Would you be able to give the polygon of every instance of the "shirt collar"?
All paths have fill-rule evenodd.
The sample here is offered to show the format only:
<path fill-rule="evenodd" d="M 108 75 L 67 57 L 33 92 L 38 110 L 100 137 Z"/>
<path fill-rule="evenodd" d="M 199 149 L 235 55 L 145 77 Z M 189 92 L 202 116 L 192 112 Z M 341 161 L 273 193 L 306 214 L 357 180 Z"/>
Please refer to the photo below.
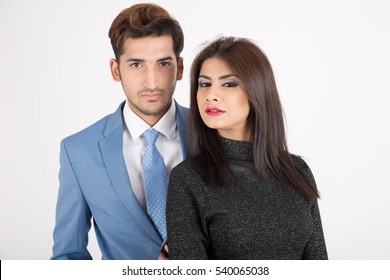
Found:
<path fill-rule="evenodd" d="M 123 111 L 124 121 L 129 132 L 133 140 L 137 139 L 139 137 L 147 130 L 152 128 L 143 120 L 132 111 L 129 106 L 127 99 Z M 175 136 L 176 124 L 176 109 L 175 102 L 172 100 L 171 104 L 168 110 L 159 121 L 155 124 L 153 128 L 155 129 L 165 136 L 170 140 Z"/>

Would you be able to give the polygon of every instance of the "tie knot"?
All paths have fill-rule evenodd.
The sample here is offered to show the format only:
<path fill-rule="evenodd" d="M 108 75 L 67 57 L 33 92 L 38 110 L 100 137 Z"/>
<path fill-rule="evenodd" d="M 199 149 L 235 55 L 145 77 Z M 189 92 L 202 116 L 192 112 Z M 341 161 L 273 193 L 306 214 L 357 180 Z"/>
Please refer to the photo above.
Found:
<path fill-rule="evenodd" d="M 143 133 L 144 137 L 145 144 L 148 145 L 154 145 L 160 133 L 156 130 L 155 129 L 152 129 L 148 130 Z"/>

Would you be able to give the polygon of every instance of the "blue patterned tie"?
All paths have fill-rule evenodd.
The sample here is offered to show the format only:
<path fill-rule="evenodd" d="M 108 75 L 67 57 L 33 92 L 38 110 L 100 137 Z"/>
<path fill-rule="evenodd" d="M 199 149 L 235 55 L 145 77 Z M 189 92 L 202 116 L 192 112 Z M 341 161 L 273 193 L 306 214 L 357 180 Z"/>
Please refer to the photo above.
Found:
<path fill-rule="evenodd" d="M 160 133 L 154 129 L 150 129 L 143 134 L 145 146 L 142 162 L 143 177 L 146 197 L 147 211 L 149 215 L 163 239 L 166 239 L 166 217 L 165 213 L 168 182 L 168 174 L 162 157 L 156 147 L 155 143 Z"/>

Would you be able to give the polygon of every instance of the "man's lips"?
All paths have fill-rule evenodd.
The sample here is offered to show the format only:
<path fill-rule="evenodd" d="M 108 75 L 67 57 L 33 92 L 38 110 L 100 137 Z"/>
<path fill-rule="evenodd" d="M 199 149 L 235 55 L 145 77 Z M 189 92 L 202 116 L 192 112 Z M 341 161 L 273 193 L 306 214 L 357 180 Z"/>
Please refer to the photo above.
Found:
<path fill-rule="evenodd" d="M 162 95 L 162 93 L 160 92 L 149 92 L 147 93 L 143 93 L 142 96 L 143 97 L 146 99 L 151 100 L 155 100 L 161 97 Z"/>
<path fill-rule="evenodd" d="M 225 111 L 215 107 L 207 107 L 205 111 L 206 113 L 207 114 L 211 116 L 219 116 L 225 113 Z"/>

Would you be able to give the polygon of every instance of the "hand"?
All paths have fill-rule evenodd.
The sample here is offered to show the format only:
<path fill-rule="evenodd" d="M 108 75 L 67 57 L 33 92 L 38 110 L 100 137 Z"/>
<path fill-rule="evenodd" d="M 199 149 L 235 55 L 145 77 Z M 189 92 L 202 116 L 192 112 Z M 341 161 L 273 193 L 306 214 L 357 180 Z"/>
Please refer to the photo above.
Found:
<path fill-rule="evenodd" d="M 169 260 L 168 256 L 169 250 L 169 248 L 167 244 L 165 244 L 163 249 L 162 249 L 158 258 L 158 260 Z"/>

